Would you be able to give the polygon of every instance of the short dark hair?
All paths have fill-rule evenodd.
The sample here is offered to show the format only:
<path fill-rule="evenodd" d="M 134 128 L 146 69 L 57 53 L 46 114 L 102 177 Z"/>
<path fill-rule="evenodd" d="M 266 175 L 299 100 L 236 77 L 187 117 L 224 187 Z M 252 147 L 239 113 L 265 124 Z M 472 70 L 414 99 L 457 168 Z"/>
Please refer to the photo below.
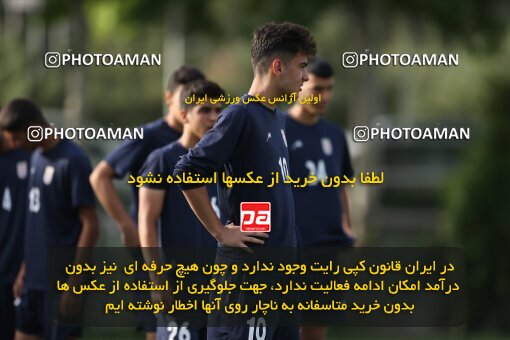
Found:
<path fill-rule="evenodd" d="M 268 23 L 256 29 L 253 35 L 251 52 L 252 64 L 255 70 L 263 71 L 269 66 L 268 62 L 268 58 L 276 56 L 287 60 L 299 53 L 303 53 L 310 57 L 316 54 L 316 43 L 312 35 L 308 29 L 301 25 L 288 22 L 283 23 Z"/>
<path fill-rule="evenodd" d="M 190 103 L 186 103 L 186 98 L 191 97 L 195 94 L 195 98 L 204 98 L 206 94 L 209 99 L 218 99 L 221 95 L 225 95 L 225 91 L 216 83 L 205 79 L 199 79 L 185 84 L 181 92 L 180 97 L 180 107 L 183 109 L 188 109 L 192 107 L 197 105 L 196 100 Z"/>
<path fill-rule="evenodd" d="M 10 101 L 0 112 L 0 129 L 11 132 L 18 132 L 26 130 L 29 126 L 48 126 L 49 124 L 38 107 L 31 101 L 27 99 L 20 98 Z"/>
<path fill-rule="evenodd" d="M 308 59 L 308 63 L 307 68 L 308 73 L 312 74 L 320 78 L 330 78 L 334 76 L 334 71 L 332 65 L 325 59 L 321 57 L 315 56 Z"/>
<path fill-rule="evenodd" d="M 171 91 L 175 91 L 178 86 L 183 85 L 195 80 L 202 79 L 207 79 L 204 75 L 199 69 L 192 66 L 187 65 L 183 65 L 173 72 L 168 81 L 167 90 Z"/>

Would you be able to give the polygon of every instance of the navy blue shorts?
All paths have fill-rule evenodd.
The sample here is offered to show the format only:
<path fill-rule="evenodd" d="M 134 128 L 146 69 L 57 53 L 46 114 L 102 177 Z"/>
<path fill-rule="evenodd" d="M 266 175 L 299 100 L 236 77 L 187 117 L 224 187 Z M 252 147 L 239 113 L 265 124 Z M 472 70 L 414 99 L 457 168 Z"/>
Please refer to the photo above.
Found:
<path fill-rule="evenodd" d="M 189 327 L 189 323 L 184 321 L 178 324 L 172 317 L 165 315 L 159 315 L 158 313 L 157 318 L 158 323 L 157 332 L 157 340 L 179 340 L 183 339 L 190 340 L 205 340 L 207 337 L 207 328 L 205 327 L 197 328 Z M 163 327 L 160 325 L 166 325 Z"/>
<path fill-rule="evenodd" d="M 69 337 L 80 337 L 82 332 L 81 327 L 67 327 L 59 326 L 57 319 L 52 319 L 51 314 L 47 305 L 46 292 L 43 290 L 27 288 L 23 288 L 20 304 L 16 308 L 16 329 L 25 334 L 44 337 L 47 340 L 63 340 Z"/>
<path fill-rule="evenodd" d="M 245 322 L 231 326 L 211 326 L 207 328 L 207 339 L 216 340 L 270 340 L 274 339 L 291 340 L 300 340 L 299 327 L 283 327 L 279 326 L 280 317 L 272 315 L 271 318 L 271 325 L 268 326 L 268 318 L 261 316 L 246 317 Z M 216 282 L 228 282 L 239 286 L 246 281 L 247 273 L 240 272 L 236 274 L 228 273 L 224 276 L 215 276 Z M 242 267 L 242 263 L 235 259 L 229 257 L 228 250 L 224 252 L 220 247 L 216 255 L 215 263 L 238 263 L 238 267 Z M 224 302 L 240 302 L 247 301 L 246 295 L 241 292 L 232 293 L 225 291 L 221 297 Z M 215 316 L 209 315 L 209 325 L 224 325 L 222 319 L 230 316 L 219 313 Z M 231 249 L 232 252 L 240 250 Z"/>
<path fill-rule="evenodd" d="M 265 325 L 265 321 L 263 317 L 258 317 L 247 321 L 251 323 L 245 326 L 231 327 L 209 327 L 207 330 L 207 339 L 216 340 L 300 340 L 299 327 L 271 327 Z"/>
<path fill-rule="evenodd" d="M 142 311 L 135 314 L 136 330 L 139 331 L 144 331 L 145 333 L 149 333 L 156 332 L 156 326 L 157 322 L 154 313 L 150 311 Z M 133 294 L 134 301 L 143 301 L 141 302 L 151 301 L 151 297 L 149 292 L 143 291 L 134 291 Z M 137 280 L 144 280 L 149 281 L 148 275 L 147 277 L 141 276 L 135 276 Z"/>
<path fill-rule="evenodd" d="M 141 311 L 143 312 L 136 313 L 134 319 L 135 317 L 136 329 L 138 331 L 142 331 L 146 333 L 151 333 L 156 332 L 156 327 L 157 323 L 155 315 L 150 311 Z M 133 297 L 134 301 L 140 301 L 145 303 L 145 301 L 151 301 L 151 294 L 147 291 L 133 291 Z M 134 260 L 138 261 L 140 263 L 144 263 L 144 260 L 141 248 L 131 248 L 131 254 Z M 150 280 L 149 274 L 146 272 L 141 272 L 137 271 L 134 275 L 135 281 L 145 281 L 149 282 Z"/>

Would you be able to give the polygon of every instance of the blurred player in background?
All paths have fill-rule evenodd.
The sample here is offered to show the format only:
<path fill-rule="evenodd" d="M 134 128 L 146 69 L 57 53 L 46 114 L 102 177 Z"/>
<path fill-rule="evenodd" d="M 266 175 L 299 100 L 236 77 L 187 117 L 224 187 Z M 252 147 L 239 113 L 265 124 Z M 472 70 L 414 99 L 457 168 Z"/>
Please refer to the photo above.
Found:
<path fill-rule="evenodd" d="M 296 210 L 296 219 L 303 241 L 303 246 L 308 247 L 326 246 L 335 247 L 352 247 L 354 239 L 350 221 L 348 199 L 345 187 L 333 188 L 325 188 L 320 185 L 320 180 L 327 177 L 339 176 L 352 178 L 353 174 L 349 152 L 344 132 L 336 126 L 326 121 L 322 117 L 332 99 L 334 84 L 334 75 L 332 66 L 324 59 L 317 57 L 309 58 L 308 71 L 310 80 L 305 83 L 299 97 L 321 96 L 320 102 L 316 104 L 312 103 L 301 104 L 298 100 L 289 110 L 286 122 L 286 128 L 289 150 L 291 176 L 303 178 L 313 175 L 317 177 L 317 181 L 303 188 L 294 188 L 293 192 Z M 324 339 L 326 329 L 322 327 L 303 327 L 301 331 L 301 340 L 317 340 Z"/>
<path fill-rule="evenodd" d="M 23 249 L 27 195 L 27 188 L 30 153 L 18 148 L 13 148 L 3 137 L 2 131 L 0 131 L 0 168 L 2 172 L 0 179 L 0 280 L 0 339 L 14 339 L 15 317 L 14 296 L 20 296 L 20 291 L 14 292 L 14 283 L 22 261 Z"/>
<path fill-rule="evenodd" d="M 171 75 L 164 98 L 168 111 L 165 117 L 158 119 L 143 126 L 144 132 L 144 138 L 124 141 L 97 165 L 90 177 L 90 181 L 100 202 L 108 214 L 116 223 L 119 228 L 123 244 L 128 247 L 140 247 L 137 225 L 138 215 L 138 190 L 137 186 L 131 186 L 131 196 L 130 213 L 126 211 L 114 186 L 113 179 L 120 179 L 125 177 L 128 173 L 136 177 L 149 154 L 154 150 L 169 144 L 178 139 L 183 130 L 183 123 L 180 117 L 179 97 L 183 85 L 191 81 L 205 78 L 201 71 L 191 66 L 183 65 Z M 156 322 L 152 313 L 148 313 L 144 316 L 140 316 L 138 327 L 143 329 L 147 334 L 147 339 L 155 339 Z"/>
<path fill-rule="evenodd" d="M 179 162 L 175 167 L 174 175 L 181 175 L 189 172 L 207 177 L 218 171 L 224 172 L 229 176 L 244 176 L 253 170 L 253 176 L 262 176 L 265 183 L 271 183 L 272 173 L 281 173 L 281 178 L 286 180 L 288 173 L 288 154 L 284 128 L 285 118 L 282 112 L 268 102 L 247 102 L 257 96 L 271 99 L 300 91 L 302 84 L 308 80 L 306 68 L 308 56 L 316 53 L 316 44 L 309 30 L 303 26 L 290 23 L 270 23 L 257 28 L 254 33 L 251 52 L 254 77 L 249 93 L 242 98 L 244 102 L 230 106 L 224 110 L 215 126 Z M 216 260 L 226 264 L 233 260 L 226 247 L 254 247 L 262 245 L 266 247 L 298 247 L 298 237 L 295 224 L 294 207 L 291 187 L 282 183 L 268 189 L 265 185 L 235 185 L 231 188 L 220 182 L 218 186 L 221 212 L 231 223 L 226 227 L 217 216 L 210 202 L 207 190 L 204 186 L 194 185 L 183 185 L 182 189 L 191 207 L 204 225 L 223 247 L 218 248 Z M 208 339 L 254 339 L 254 334 L 263 334 L 266 339 L 286 338 L 291 339 L 299 338 L 298 329 L 266 327 L 264 318 L 260 316 L 253 326 L 223 327 L 209 327 L 208 332 Z M 240 202 L 271 202 L 271 233 L 245 232 L 240 231 Z M 240 281 L 241 276 L 233 278 Z"/>
<path fill-rule="evenodd" d="M 130 214 L 126 211 L 113 184 L 113 179 L 122 179 L 129 173 L 136 177 L 149 154 L 156 149 L 171 143 L 178 139 L 182 132 L 183 123 L 180 117 L 179 97 L 183 85 L 191 81 L 205 78 L 201 71 L 193 67 L 183 65 L 171 75 L 164 97 L 168 111 L 165 117 L 144 125 L 144 138 L 124 141 L 95 167 L 90 179 L 96 195 L 106 211 L 116 222 L 120 230 L 123 244 L 130 247 L 136 247 L 140 246 L 137 227 L 138 188 L 131 186 L 131 197 Z"/>
<path fill-rule="evenodd" d="M 45 128 L 50 126 L 35 104 L 25 99 L 14 99 L 0 112 L 0 127 L 11 144 L 32 150 L 37 148 L 31 155 L 28 178 L 28 208 L 26 218 L 26 232 L 23 262 L 16 281 L 22 282 L 21 299 L 16 311 L 16 340 L 38 339 L 39 337 L 65 339 L 80 336 L 81 328 L 55 327 L 55 320 L 50 320 L 46 302 L 48 279 L 47 258 L 52 247 L 93 247 L 98 237 L 98 222 L 95 209 L 95 198 L 88 179 L 91 172 L 91 165 L 85 152 L 76 144 L 70 140 L 54 138 L 43 139 L 37 142 L 30 142 L 27 135 L 27 128 L 32 127 Z M 60 301 L 60 312 L 65 314 L 75 308 L 70 292 L 65 292 Z"/>
<path fill-rule="evenodd" d="M 217 99 L 225 93 L 217 84 L 206 80 L 197 80 L 184 85 L 180 97 L 181 113 L 184 124 L 183 134 L 178 140 L 151 153 L 141 170 L 139 174 L 146 178 L 150 172 L 155 177 L 160 174 L 163 181 L 159 184 L 146 184 L 139 190 L 139 227 L 140 239 L 144 254 L 147 263 L 155 262 L 160 264 L 160 259 L 155 249 L 160 246 L 164 247 L 207 248 L 216 247 L 216 241 L 206 230 L 191 209 L 182 193 L 176 184 L 167 184 L 166 177 L 173 174 L 174 167 L 180 157 L 186 154 L 190 148 L 194 147 L 203 135 L 213 127 L 221 110 L 220 103 L 211 104 L 210 99 Z M 204 339 L 206 335 L 206 328 L 198 330 L 179 325 L 172 327 L 157 327 L 157 338 L 163 340 L 171 338 L 171 333 L 179 334 L 188 334 L 187 340 Z M 219 217 L 219 208 L 217 202 L 216 183 L 207 186 L 211 204 Z M 204 98 L 206 95 L 209 100 L 203 104 L 199 104 L 195 101 L 190 104 L 186 104 L 186 98 L 193 98 Z M 169 301 L 162 296 L 152 298 L 158 301 Z M 155 282 L 156 277 L 150 277 Z M 167 263 L 172 259 L 166 258 Z M 163 323 L 164 318 L 159 324 Z"/>

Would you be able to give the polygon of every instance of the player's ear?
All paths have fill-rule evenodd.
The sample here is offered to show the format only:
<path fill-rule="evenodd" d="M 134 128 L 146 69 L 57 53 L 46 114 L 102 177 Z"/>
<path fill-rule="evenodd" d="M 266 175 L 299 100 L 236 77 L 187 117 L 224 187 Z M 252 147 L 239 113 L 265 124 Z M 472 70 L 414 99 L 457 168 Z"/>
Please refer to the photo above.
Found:
<path fill-rule="evenodd" d="M 271 71 L 273 75 L 278 76 L 283 72 L 283 64 L 281 60 L 282 59 L 277 58 L 273 60 L 273 61 L 271 64 Z"/>
<path fill-rule="evenodd" d="M 173 97 L 173 92 L 169 90 L 166 90 L 164 94 L 164 100 L 167 107 L 171 105 Z"/>
<path fill-rule="evenodd" d="M 182 121 L 182 122 L 187 123 L 188 121 L 188 109 L 180 108 L 179 113 L 180 117 Z"/>

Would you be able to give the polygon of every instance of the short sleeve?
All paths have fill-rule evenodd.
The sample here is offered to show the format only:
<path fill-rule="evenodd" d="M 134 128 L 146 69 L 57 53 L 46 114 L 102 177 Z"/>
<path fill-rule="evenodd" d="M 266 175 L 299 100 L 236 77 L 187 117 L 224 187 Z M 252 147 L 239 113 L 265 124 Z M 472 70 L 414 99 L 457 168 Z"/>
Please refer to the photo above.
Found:
<path fill-rule="evenodd" d="M 133 139 L 129 140 L 125 140 L 112 151 L 104 160 L 114 169 L 117 178 L 124 178 L 128 172 L 136 172 L 142 165 L 146 155 L 145 140 L 141 139 Z"/>
<path fill-rule="evenodd" d="M 144 187 L 148 187 L 154 189 L 165 190 L 168 186 L 166 179 L 167 176 L 172 174 L 173 170 L 173 164 L 169 170 L 171 164 L 167 164 L 164 159 L 162 149 L 155 149 L 149 156 L 141 168 L 138 175 L 145 177 L 150 173 L 157 178 L 159 174 L 163 182 L 159 183 L 148 183 L 144 184 Z"/>

